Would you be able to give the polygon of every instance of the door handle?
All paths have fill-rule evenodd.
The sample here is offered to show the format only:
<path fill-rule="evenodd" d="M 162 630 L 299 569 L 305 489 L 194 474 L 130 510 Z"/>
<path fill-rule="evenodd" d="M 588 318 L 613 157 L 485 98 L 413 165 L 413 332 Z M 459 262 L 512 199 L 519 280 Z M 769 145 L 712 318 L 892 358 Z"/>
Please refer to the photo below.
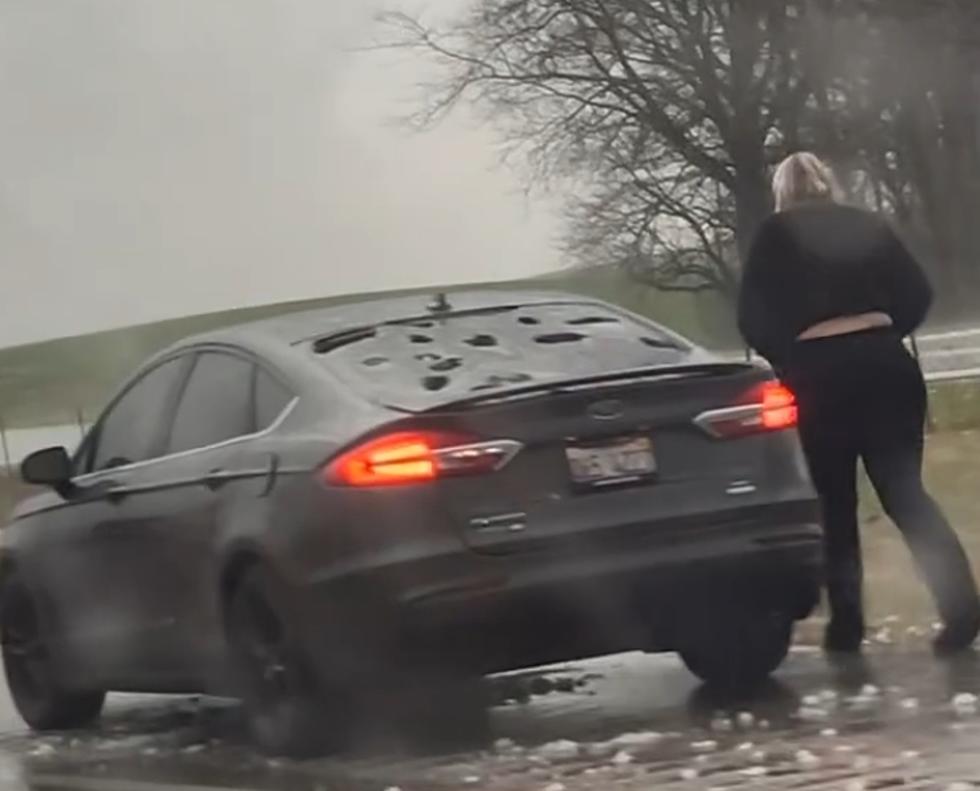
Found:
<path fill-rule="evenodd" d="M 209 490 L 214 491 L 218 490 L 228 482 L 229 476 L 227 472 L 221 468 L 216 468 L 211 470 L 203 479 L 203 483 Z"/>

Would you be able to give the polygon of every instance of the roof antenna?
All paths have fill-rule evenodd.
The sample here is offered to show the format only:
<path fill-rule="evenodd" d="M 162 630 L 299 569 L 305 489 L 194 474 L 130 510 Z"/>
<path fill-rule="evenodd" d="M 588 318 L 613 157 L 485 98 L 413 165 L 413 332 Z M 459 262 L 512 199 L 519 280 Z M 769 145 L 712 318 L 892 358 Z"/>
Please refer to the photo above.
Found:
<path fill-rule="evenodd" d="M 438 292 L 435 296 L 434 300 L 427 308 L 429 312 L 438 314 L 439 313 L 448 313 L 452 311 L 452 307 L 449 302 L 445 292 Z"/>

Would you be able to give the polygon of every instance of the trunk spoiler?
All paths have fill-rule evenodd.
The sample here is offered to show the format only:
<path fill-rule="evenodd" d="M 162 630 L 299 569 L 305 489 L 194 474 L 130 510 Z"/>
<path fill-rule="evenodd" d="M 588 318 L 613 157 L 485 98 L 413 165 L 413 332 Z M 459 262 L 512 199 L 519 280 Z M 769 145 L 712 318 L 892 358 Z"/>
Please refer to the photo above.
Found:
<path fill-rule="evenodd" d="M 485 405 L 539 397 L 558 393 L 571 392 L 591 387 L 600 387 L 632 382 L 665 379 L 682 379 L 731 375 L 755 370 L 764 373 L 769 372 L 760 366 L 744 362 L 710 362 L 706 363 L 692 363 L 636 369 L 586 377 L 553 380 L 500 391 L 491 391 L 451 401 L 421 410 L 411 410 L 393 405 L 386 405 L 390 409 L 410 414 L 426 414 L 467 409 Z"/>

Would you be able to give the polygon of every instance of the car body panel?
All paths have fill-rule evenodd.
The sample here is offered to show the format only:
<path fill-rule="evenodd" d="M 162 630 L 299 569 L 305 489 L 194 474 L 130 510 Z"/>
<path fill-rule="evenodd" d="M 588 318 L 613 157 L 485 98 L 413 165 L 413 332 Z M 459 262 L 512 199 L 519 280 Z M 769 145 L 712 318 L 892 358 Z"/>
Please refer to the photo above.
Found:
<path fill-rule="evenodd" d="M 480 292 L 450 296 L 454 310 L 484 311 L 495 306 L 531 305 L 548 335 L 558 323 L 592 339 L 567 341 L 580 350 L 556 368 L 537 347 L 521 381 L 501 375 L 488 387 L 488 373 L 515 370 L 513 341 L 469 344 L 485 321 L 445 330 L 433 343 L 442 360 L 469 345 L 476 360 L 473 375 L 435 393 L 418 387 L 419 376 L 401 393 L 391 377 L 370 387 L 316 350 L 319 339 L 366 326 L 395 327 L 371 339 L 397 345 L 431 312 L 431 302 L 414 297 L 298 315 L 189 339 L 150 359 L 129 381 L 175 357 L 221 352 L 249 360 L 287 386 L 293 397 L 271 425 L 227 441 L 102 471 L 85 472 L 84 442 L 73 494 L 66 500 L 49 491 L 20 504 L 3 536 L 5 561 L 45 594 L 61 640 L 66 674 L 82 685 L 145 691 L 220 690 L 227 681 L 222 602 L 237 563 L 261 562 L 289 586 L 312 647 L 337 674 L 364 671 L 366 654 L 388 658 L 397 645 L 437 646 L 448 633 L 466 645 L 468 609 L 487 634 L 515 629 L 514 651 L 460 652 L 460 660 L 493 671 L 557 653 L 617 649 L 637 634 L 601 625 L 618 611 L 633 625 L 646 613 L 645 647 L 671 647 L 671 625 L 656 629 L 657 612 L 683 609 L 674 598 L 681 587 L 692 593 L 723 577 L 732 585 L 771 582 L 807 613 L 817 590 L 820 546 L 817 505 L 795 432 L 775 432 L 727 442 L 714 439 L 695 422 L 704 411 L 730 406 L 771 373 L 752 366 L 725 364 L 651 323 L 601 303 L 570 295 Z M 382 488 L 343 487 L 327 481 L 326 466 L 338 453 L 382 432 L 448 429 L 487 439 L 519 442 L 522 450 L 505 468 L 486 476 Z M 602 490 L 581 490 L 570 484 L 565 448 L 570 444 L 642 434 L 652 440 L 658 462 L 656 477 Z M 621 325 L 635 321 L 638 333 L 665 339 L 630 357 L 629 371 L 611 359 L 590 368 L 589 358 L 623 344 Z M 592 628 L 593 641 L 553 633 L 550 649 L 531 640 L 521 612 Z M 604 335 L 611 322 L 571 324 L 579 313 L 616 316 L 621 336 Z M 356 362 L 379 351 L 340 346 Z"/>

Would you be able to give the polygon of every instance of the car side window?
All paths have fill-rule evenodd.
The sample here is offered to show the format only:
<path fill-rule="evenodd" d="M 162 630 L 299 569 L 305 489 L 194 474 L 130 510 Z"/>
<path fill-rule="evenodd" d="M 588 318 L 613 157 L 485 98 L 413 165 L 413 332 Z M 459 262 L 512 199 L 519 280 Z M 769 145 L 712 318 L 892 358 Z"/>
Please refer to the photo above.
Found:
<path fill-rule="evenodd" d="M 219 352 L 203 352 L 198 356 L 183 394 L 171 429 L 168 453 L 175 453 L 213 445 L 253 432 L 252 387 L 254 364 L 243 358 Z"/>
<path fill-rule="evenodd" d="M 257 432 L 269 428 L 293 399 L 293 394 L 268 373 L 259 367 L 256 366 L 254 399 L 255 417 L 254 427 Z"/>
<path fill-rule="evenodd" d="M 92 438 L 93 445 L 86 441 L 85 455 L 90 454 L 91 464 L 85 459 L 83 469 L 99 471 L 150 459 L 157 454 L 170 400 L 185 371 L 186 359 L 178 358 L 164 363 L 145 374 L 126 390 L 102 417 Z"/>

